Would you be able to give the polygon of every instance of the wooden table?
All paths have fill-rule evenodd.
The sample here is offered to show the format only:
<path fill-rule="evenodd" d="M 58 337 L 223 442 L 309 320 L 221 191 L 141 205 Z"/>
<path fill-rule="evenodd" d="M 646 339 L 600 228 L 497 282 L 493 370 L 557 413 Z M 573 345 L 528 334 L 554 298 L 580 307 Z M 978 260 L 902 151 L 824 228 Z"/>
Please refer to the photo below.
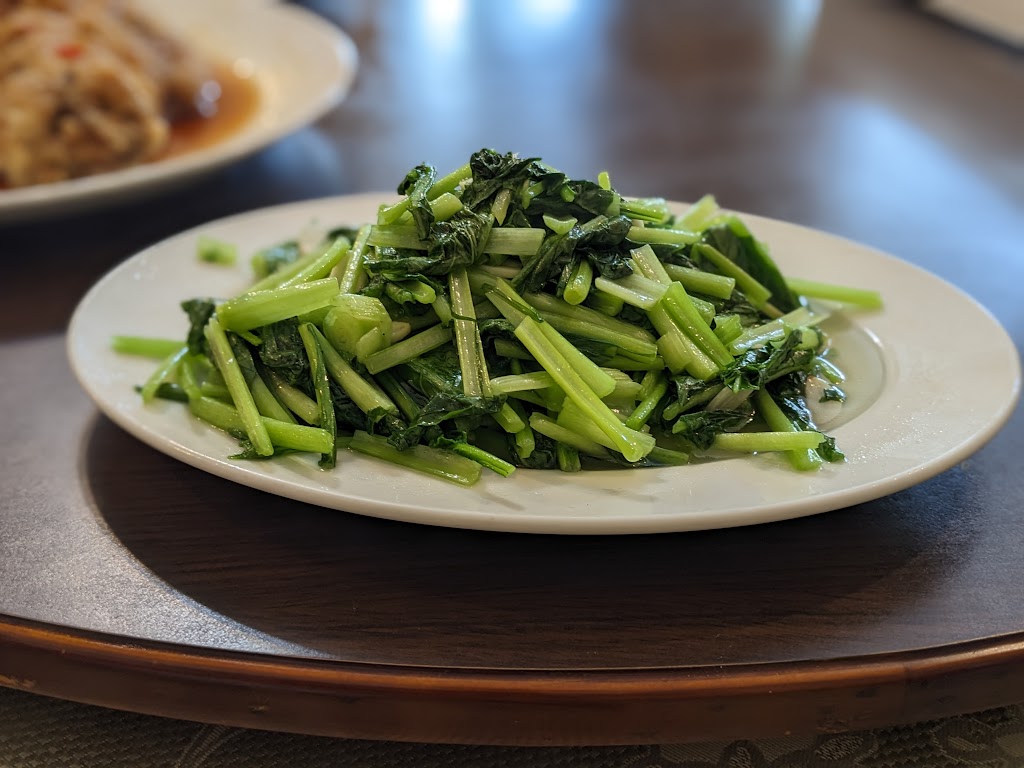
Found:
<path fill-rule="evenodd" d="M 860 240 L 925 267 L 974 295 L 1023 341 L 1024 76 L 1019 55 L 924 16 L 903 3 L 729 3 L 375 4 L 314 4 L 353 35 L 363 55 L 357 85 L 348 102 L 319 123 L 194 188 L 110 212 L 0 230 L 4 280 L 0 305 L 0 685 L 145 712 L 240 725 L 381 739 L 537 744 L 662 742 L 855 729 L 935 718 L 1024 700 L 1024 471 L 1024 416 L 1019 407 L 1000 436 L 968 461 L 910 490 L 861 506 L 805 519 L 721 532 L 631 537 L 546 537 L 445 530 L 357 517 L 290 502 L 209 476 L 144 447 L 97 413 L 68 371 L 62 332 L 79 297 L 101 274 L 144 245 L 201 222 L 253 207 L 330 194 L 391 189 L 420 160 L 452 169 L 482 145 L 539 156 L 578 177 L 608 169 L 619 190 L 689 200 L 711 190 L 727 207 L 795 221 Z"/>

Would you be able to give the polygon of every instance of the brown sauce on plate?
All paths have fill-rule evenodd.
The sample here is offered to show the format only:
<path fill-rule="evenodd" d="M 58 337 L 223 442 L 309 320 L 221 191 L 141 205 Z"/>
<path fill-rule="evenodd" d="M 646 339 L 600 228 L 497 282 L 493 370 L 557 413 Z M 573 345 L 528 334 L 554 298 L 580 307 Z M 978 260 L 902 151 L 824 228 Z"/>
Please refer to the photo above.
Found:
<path fill-rule="evenodd" d="M 239 77 L 230 66 L 219 66 L 214 74 L 220 89 L 219 97 L 215 101 L 215 110 L 207 116 L 198 115 L 173 122 L 168 144 L 156 159 L 161 160 L 214 145 L 236 133 L 257 111 L 260 101 L 259 87 L 254 77 Z"/>

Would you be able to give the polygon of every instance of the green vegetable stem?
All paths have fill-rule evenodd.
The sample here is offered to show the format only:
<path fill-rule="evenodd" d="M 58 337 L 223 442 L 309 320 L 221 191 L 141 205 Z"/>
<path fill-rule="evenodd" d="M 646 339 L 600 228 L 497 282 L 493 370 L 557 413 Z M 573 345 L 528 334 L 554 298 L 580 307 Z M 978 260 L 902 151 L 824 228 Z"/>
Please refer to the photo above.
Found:
<path fill-rule="evenodd" d="M 296 235 L 250 254 L 250 287 L 234 296 L 188 298 L 179 338 L 160 338 L 128 333 L 111 339 L 116 352 L 154 359 L 154 372 L 137 386 L 146 405 L 161 399 L 182 403 L 193 417 L 240 440 L 234 460 L 276 460 L 288 454 L 311 454 L 324 470 L 346 472 L 344 456 L 355 453 L 467 487 L 486 474 L 514 478 L 517 467 L 578 473 L 600 465 L 686 473 L 688 465 L 729 454 L 782 452 L 793 469 L 808 472 L 844 458 L 835 441 L 815 425 L 808 397 L 843 402 L 843 383 L 857 371 L 840 371 L 829 333 L 831 316 L 851 308 L 867 312 L 883 306 L 877 291 L 784 274 L 768 249 L 736 214 L 722 209 L 710 194 L 678 212 L 661 198 L 627 198 L 615 190 L 606 171 L 594 181 L 570 177 L 535 158 L 483 149 L 447 175 L 424 163 L 411 169 L 398 184 L 399 201 L 380 205 L 374 221 L 341 222 L 315 245 Z M 197 239 L 198 258 L 228 269 L 243 270 L 236 246 L 203 235 Z"/>

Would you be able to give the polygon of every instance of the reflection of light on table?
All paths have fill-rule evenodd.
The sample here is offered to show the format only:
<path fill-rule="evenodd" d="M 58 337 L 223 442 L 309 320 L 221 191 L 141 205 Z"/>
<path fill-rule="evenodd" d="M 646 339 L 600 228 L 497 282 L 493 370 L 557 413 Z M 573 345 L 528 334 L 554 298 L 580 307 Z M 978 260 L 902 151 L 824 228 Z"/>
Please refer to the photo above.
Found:
<path fill-rule="evenodd" d="M 435 53 L 443 55 L 452 53 L 455 49 L 461 49 L 466 38 L 462 28 L 465 24 L 466 8 L 465 0 L 426 0 L 421 7 L 423 27 L 425 33 L 424 41 Z"/>
<path fill-rule="evenodd" d="M 518 6 L 513 9 L 519 11 L 520 20 L 535 30 L 542 28 L 556 28 L 570 21 L 577 11 L 579 6 L 578 0 L 524 0 Z"/>
<path fill-rule="evenodd" d="M 973 171 L 945 145 L 920 127 L 884 106 L 864 99 L 846 97 L 831 100 L 823 114 L 823 124 L 807 151 L 830 163 L 830 167 L 817 166 L 817 172 L 826 171 L 833 179 L 833 183 L 821 189 L 827 199 L 831 190 L 841 199 L 823 200 L 820 213 L 827 218 L 835 205 L 844 205 L 846 215 L 854 214 L 849 205 L 862 212 L 860 237 L 869 236 L 874 218 L 894 216 L 906 220 L 909 235 L 928 238 L 928 219 L 939 214 L 952 215 L 967 208 L 967 202 L 980 206 L 966 226 L 984 228 L 987 210 L 1009 215 L 1005 202 L 988 181 Z M 878 161 L 883 157 L 899 161 L 885 166 Z M 915 213 L 924 215 L 923 221 L 912 221 Z"/>
<path fill-rule="evenodd" d="M 570 130 L 576 137 L 569 153 L 564 151 L 548 159 L 563 169 L 580 175 L 597 173 L 601 168 L 583 168 L 581 159 L 595 154 L 589 132 L 577 130 L 580 125 L 603 116 L 591 113 L 607 83 L 609 7 L 572 0 L 526 0 L 514 4 L 472 3 L 461 0 L 425 0 L 405 13 L 389 15 L 379 24 L 380 47 L 397 60 L 393 78 L 372 89 L 376 97 L 394 105 L 393 125 L 405 165 L 421 162 L 453 167 L 483 146 L 530 155 L 552 155 L 546 148 L 560 143 L 559 135 Z M 586 52 L 588 63 L 586 78 L 557 63 L 569 44 Z M 437 145 L 461 148 L 450 157 L 438 157 Z"/>
<path fill-rule="evenodd" d="M 802 48 L 806 45 L 817 24 L 821 9 L 821 0 L 788 0 L 780 6 L 780 13 L 776 29 L 777 38 L 785 48 Z"/>
<path fill-rule="evenodd" d="M 821 0 L 787 0 L 779 6 L 779 14 L 773 28 L 776 45 L 780 53 L 778 66 L 772 70 L 773 79 L 779 89 L 786 90 L 799 84 L 805 60 L 811 46 L 818 23 L 821 10 Z"/>

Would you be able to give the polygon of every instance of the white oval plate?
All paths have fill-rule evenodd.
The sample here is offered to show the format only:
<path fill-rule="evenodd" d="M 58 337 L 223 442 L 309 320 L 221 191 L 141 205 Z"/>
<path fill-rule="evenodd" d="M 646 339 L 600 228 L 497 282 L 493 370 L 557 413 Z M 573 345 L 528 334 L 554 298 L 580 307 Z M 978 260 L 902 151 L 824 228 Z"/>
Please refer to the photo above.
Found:
<path fill-rule="evenodd" d="M 354 42 L 343 32 L 307 10 L 283 3 L 249 0 L 177 0 L 172 4 L 159 0 L 138 0 L 139 7 L 162 25 L 174 31 L 208 55 L 253 78 L 260 92 L 259 108 L 239 130 L 216 144 L 160 161 L 78 179 L 0 191 L 0 225 L 85 211 L 139 198 L 177 187 L 255 152 L 322 116 L 345 97 L 354 79 L 358 58 Z"/>
<path fill-rule="evenodd" d="M 787 223 L 744 215 L 755 234 L 767 242 L 783 270 L 795 276 L 882 289 L 888 300 L 884 311 L 852 313 L 831 328 L 850 380 L 843 419 L 827 428 L 849 458 L 810 474 L 793 471 L 775 455 L 753 456 L 673 468 L 604 470 L 572 474 L 521 469 L 505 480 L 488 472 L 477 486 L 465 488 L 345 451 L 333 472 L 318 469 L 314 457 L 292 456 L 264 463 L 228 460 L 238 445 L 232 438 L 191 418 L 179 403 L 159 402 L 145 408 L 133 388 L 154 370 L 152 361 L 117 355 L 109 346 L 117 333 L 183 339 L 188 325 L 178 303 L 194 296 L 232 297 L 251 282 L 247 258 L 232 268 L 199 263 L 194 252 L 200 232 L 239 244 L 241 255 L 293 237 L 309 226 L 352 225 L 371 220 L 383 195 L 360 195 L 304 202 L 239 215 L 193 229 L 154 246 L 127 260 L 99 281 L 82 300 L 69 326 L 68 351 L 76 376 L 104 413 L 137 438 L 165 453 L 210 473 L 284 497 L 359 514 L 435 525 L 504 531 L 586 534 L 648 533 L 730 527 L 793 518 L 845 507 L 907 488 L 947 469 L 979 448 L 999 430 L 1013 409 L 1020 390 L 1020 363 L 1013 343 L 994 317 L 964 293 L 917 267 L 852 242 Z"/>

